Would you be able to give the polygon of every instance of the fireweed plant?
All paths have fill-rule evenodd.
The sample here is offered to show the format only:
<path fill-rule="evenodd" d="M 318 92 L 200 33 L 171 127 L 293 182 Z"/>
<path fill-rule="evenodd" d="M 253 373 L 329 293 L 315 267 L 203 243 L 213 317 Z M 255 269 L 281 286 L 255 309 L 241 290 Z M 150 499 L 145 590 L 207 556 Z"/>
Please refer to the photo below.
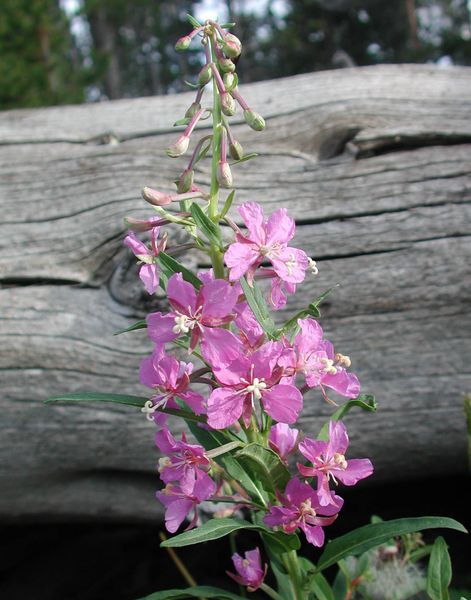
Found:
<path fill-rule="evenodd" d="M 266 122 L 246 101 L 239 91 L 236 65 L 242 43 L 227 30 L 231 27 L 208 20 L 203 25 L 189 17 L 193 30 L 177 41 L 176 50 L 185 51 L 195 39 L 201 42 L 205 58 L 196 85 L 196 98 L 177 125 L 186 127 L 166 154 L 174 159 L 186 155 L 197 124 L 204 119 L 212 118 L 212 130 L 195 142 L 188 162 L 176 182 L 176 193 L 170 194 L 145 187 L 141 195 L 157 212 L 146 220 L 126 219 L 130 229 L 124 241 L 141 263 L 139 275 L 149 295 L 160 287 L 165 291 L 170 307 L 167 312 L 154 312 L 125 331 L 146 328 L 155 349 L 140 364 L 140 382 L 150 390 L 147 397 L 85 393 L 55 397 L 50 400 L 107 401 L 137 406 L 156 427 L 155 442 L 162 455 L 158 468 L 164 487 L 155 494 L 164 507 L 167 532 L 185 531 L 161 543 L 165 547 L 180 547 L 231 535 L 233 568 L 226 573 L 240 585 L 240 596 L 208 585 L 154 593 L 149 599 L 201 597 L 238 600 L 255 591 L 276 600 L 348 600 L 354 596 L 370 598 L 366 583 L 394 560 L 419 573 L 405 595 L 394 582 L 388 598 L 407 598 L 409 593 L 426 588 L 432 600 L 446 597 L 449 582 L 447 546 L 440 537 L 433 547 L 423 545 L 418 530 L 435 527 L 463 528 L 457 521 L 439 517 L 409 518 L 386 522 L 378 520 L 324 545 L 328 528 L 342 513 L 344 501 L 337 492 L 341 484 L 351 486 L 373 474 L 371 460 L 349 456 L 349 437 L 342 419 L 354 406 L 370 412 L 377 408 L 373 396 L 360 393 L 360 382 L 351 369 L 351 358 L 334 350 L 317 320 L 324 293 L 277 328 L 271 313 L 285 306 L 287 298 L 305 278 L 317 274 L 316 262 L 302 250 L 291 245 L 296 224 L 283 207 L 266 216 L 257 202 L 243 202 L 237 209 L 244 226 L 240 228 L 229 214 L 234 198 L 232 166 L 256 156 L 244 153 L 228 122 L 238 108 L 249 128 L 262 132 Z M 194 274 L 177 261 L 165 228 L 169 223 L 180 225 L 192 239 L 191 246 L 210 257 L 212 268 Z M 315 438 L 302 435 L 296 425 L 302 411 L 304 394 L 312 389 L 333 406 L 333 414 Z M 208 153 L 212 158 L 210 190 L 205 190 L 194 182 L 195 167 Z M 257 531 L 261 546 L 235 551 L 235 532 L 243 529 Z M 168 422 L 169 414 L 182 419 L 196 441 L 171 433 Z M 212 106 L 203 109 L 202 98 L 210 81 L 213 89 Z M 297 555 L 303 536 L 311 546 L 310 559 Z M 431 552 L 427 578 L 415 563 Z M 329 583 L 322 571 L 334 565 L 340 567 Z M 329 397 L 330 390 L 347 400 L 340 406 Z M 287 458 L 297 451 L 299 459 L 291 470 Z M 150 232 L 150 245 L 141 240 L 143 232 Z M 181 567 L 189 582 L 194 583 L 185 568 Z M 222 199 L 222 190 L 232 190 Z"/>

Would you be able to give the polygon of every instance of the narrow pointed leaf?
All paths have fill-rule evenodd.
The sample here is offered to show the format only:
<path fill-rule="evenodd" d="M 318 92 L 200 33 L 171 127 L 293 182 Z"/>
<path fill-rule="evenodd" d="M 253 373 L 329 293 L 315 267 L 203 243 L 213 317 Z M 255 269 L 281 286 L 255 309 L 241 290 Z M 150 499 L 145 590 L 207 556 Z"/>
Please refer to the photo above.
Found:
<path fill-rule="evenodd" d="M 191 271 L 172 257 L 164 252 L 159 252 L 158 257 L 159 263 L 172 274 L 175 273 L 181 273 L 184 280 L 192 284 L 197 290 L 201 287 L 202 283 Z"/>
<path fill-rule="evenodd" d="M 359 528 L 328 543 L 317 564 L 317 570 L 321 571 L 348 556 L 361 554 L 388 541 L 392 537 L 434 528 L 448 528 L 466 533 L 464 526 L 453 519 L 444 517 L 417 517 L 399 519 L 370 524 Z"/>
<path fill-rule="evenodd" d="M 219 229 L 217 225 L 205 214 L 198 204 L 194 202 L 190 207 L 190 211 L 193 217 L 195 223 L 198 228 L 213 246 L 221 247 L 221 239 Z"/>
<path fill-rule="evenodd" d="M 122 404 L 137 407 L 143 407 L 149 398 L 130 395 L 125 395 L 108 393 L 90 392 L 80 392 L 76 393 L 65 394 L 48 398 L 44 403 L 67 402 L 104 402 Z"/>
<path fill-rule="evenodd" d="M 192 15 L 188 14 L 187 13 L 186 17 L 189 23 L 195 28 L 197 28 L 201 26 L 201 25 Z"/>
<path fill-rule="evenodd" d="M 223 219 L 231 207 L 235 194 L 235 190 L 232 190 L 226 199 L 225 204 L 224 202 L 223 208 L 220 214 L 220 219 Z"/>
<path fill-rule="evenodd" d="M 222 600 L 247 600 L 241 596 L 228 592 L 223 589 L 210 586 L 198 586 L 179 590 L 178 589 L 174 589 L 157 592 L 138 600 L 182 600 L 190 598 L 204 598 Z"/>
<path fill-rule="evenodd" d="M 161 543 L 161 547 L 182 547 L 196 544 L 221 538 L 237 530 L 246 529 L 262 532 L 266 535 L 281 539 L 280 534 L 285 537 L 288 543 L 289 535 L 274 531 L 266 527 L 252 523 L 243 519 L 221 518 L 216 518 L 207 522 L 198 528 L 187 531 L 168 539 Z"/>
<path fill-rule="evenodd" d="M 190 121 L 190 119 L 188 118 L 183 118 L 174 122 L 173 126 L 175 127 L 178 126 L 187 126 Z"/>
<path fill-rule="evenodd" d="M 370 394 L 360 394 L 356 399 L 348 401 L 341 406 L 333 413 L 329 419 L 322 427 L 317 438 L 320 440 L 328 440 L 328 434 L 329 422 L 341 420 L 352 408 L 356 406 L 368 412 L 376 412 L 377 408 L 377 403 L 374 396 Z"/>
<path fill-rule="evenodd" d="M 126 328 L 117 331 L 112 334 L 115 335 L 120 335 L 120 334 L 147 328 L 147 324 L 145 320 L 140 320 Z"/>
<path fill-rule="evenodd" d="M 320 573 L 316 573 L 318 574 L 313 575 L 309 581 L 309 587 L 310 591 L 314 592 L 315 596 L 317 600 L 335 600 L 334 593 L 332 588 L 325 577 Z"/>
<path fill-rule="evenodd" d="M 252 159 L 258 156 L 258 154 L 254 152 L 244 155 L 241 159 L 237 160 L 236 160 L 230 163 L 231 166 L 233 166 Z"/>
<path fill-rule="evenodd" d="M 268 334 L 270 338 L 273 338 L 275 329 L 274 322 L 270 315 L 267 305 L 258 287 L 254 281 L 253 283 L 253 287 L 250 287 L 244 276 L 239 280 L 244 293 L 245 297 L 257 320 L 266 333 Z"/>
<path fill-rule="evenodd" d="M 451 561 L 446 542 L 443 537 L 439 536 L 435 541 L 432 549 L 427 571 L 427 577 L 426 590 L 429 597 L 433 600 L 449 600 L 450 597 L 448 589 L 451 581 L 452 573 Z"/>
<path fill-rule="evenodd" d="M 337 285 L 330 288 L 324 292 L 310 304 L 307 308 L 302 310 L 297 313 L 284 324 L 279 331 L 280 335 L 285 334 L 295 327 L 297 324 L 298 319 L 303 319 L 309 316 L 316 318 L 320 317 L 321 314 L 318 307 L 325 298 L 337 287 Z"/>
<path fill-rule="evenodd" d="M 290 478 L 288 469 L 275 452 L 256 443 L 252 443 L 235 453 L 235 457 L 252 479 L 261 484 L 265 490 L 273 494 L 278 490 L 284 490 Z"/>

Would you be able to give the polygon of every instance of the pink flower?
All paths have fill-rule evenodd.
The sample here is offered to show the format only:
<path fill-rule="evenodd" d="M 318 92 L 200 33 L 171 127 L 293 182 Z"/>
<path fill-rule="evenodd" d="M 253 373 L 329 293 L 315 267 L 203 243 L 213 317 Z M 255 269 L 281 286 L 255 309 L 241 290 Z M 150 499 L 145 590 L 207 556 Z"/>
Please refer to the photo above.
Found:
<path fill-rule="evenodd" d="M 170 483 L 161 491 L 156 492 L 157 499 L 166 507 L 165 516 L 165 524 L 167 529 L 170 533 L 174 533 L 192 510 L 195 510 L 194 515 L 187 529 L 190 529 L 196 525 L 197 517 L 197 506 L 215 494 L 217 487 L 215 483 L 203 471 L 198 471 L 196 480 L 191 494 L 186 494 L 179 485 Z"/>
<path fill-rule="evenodd" d="M 203 471 L 210 468 L 210 461 L 205 454 L 204 448 L 199 445 L 194 445 L 186 443 L 186 438 L 183 432 L 181 441 L 177 441 L 166 427 L 156 433 L 156 444 L 161 451 L 167 455 L 159 460 L 159 470 L 161 479 L 166 483 L 173 481 L 177 481 L 182 491 L 186 494 L 191 494 L 194 488 L 200 470 L 203 469 L 201 477 L 202 479 L 210 477 Z"/>
<path fill-rule="evenodd" d="M 278 423 L 271 427 L 269 435 L 269 447 L 276 452 L 284 462 L 287 462 L 287 456 L 295 450 L 299 433 L 299 429 L 292 429 L 287 425 L 283 423 Z"/>
<path fill-rule="evenodd" d="M 345 459 L 345 453 L 348 447 L 349 441 L 345 425 L 340 421 L 330 421 L 329 426 L 329 441 L 315 440 L 307 438 L 299 445 L 300 452 L 312 463 L 312 467 L 304 466 L 298 463 L 298 468 L 301 474 L 306 477 L 318 477 L 318 494 L 321 505 L 325 506 L 331 502 L 332 498 L 329 486 L 329 479 L 338 480 L 348 486 L 354 485 L 360 480 L 369 476 L 373 473 L 373 467 L 370 459 Z"/>
<path fill-rule="evenodd" d="M 153 294 L 156 290 L 159 284 L 159 270 L 155 260 L 159 253 L 165 249 L 166 241 L 166 237 L 157 242 L 159 227 L 153 227 L 151 230 L 151 248 L 138 239 L 133 231 L 129 231 L 123 243 L 131 249 L 134 254 L 140 261 L 144 263 L 141 267 L 139 272 L 139 276 L 144 285 L 146 290 L 149 294 Z"/>
<path fill-rule="evenodd" d="M 283 348 L 279 342 L 269 342 L 247 357 L 242 354 L 227 366 L 219 368 L 217 364 L 212 364 L 214 373 L 221 387 L 213 390 L 208 400 L 208 425 L 216 429 L 223 429 L 235 423 L 241 416 L 248 427 L 255 405 L 255 401 L 261 401 L 266 412 L 275 420 L 285 423 L 295 423 L 302 406 L 302 396 L 299 390 L 292 385 L 278 384 L 283 371 L 276 365 Z"/>
<path fill-rule="evenodd" d="M 279 363 L 285 370 L 286 381 L 293 382 L 297 373 L 303 373 L 308 387 L 328 386 L 342 395 L 351 398 L 356 398 L 360 391 L 360 384 L 357 377 L 352 373 L 348 373 L 346 369 L 352 364 L 349 357 L 334 353 L 333 345 L 327 340 L 323 339 L 323 331 L 318 322 L 311 318 L 297 320 L 301 331 L 295 338 L 293 347 L 286 350 L 280 358 Z"/>
<path fill-rule="evenodd" d="M 167 295 L 174 312 L 163 314 L 159 312 L 148 315 L 147 322 L 149 337 L 158 344 L 172 341 L 181 334 L 190 334 L 189 350 L 193 351 L 200 340 L 201 347 L 205 360 L 228 363 L 236 357 L 238 351 L 237 340 L 233 334 L 220 326 L 228 323 L 234 319 L 233 310 L 238 298 L 238 291 L 226 281 L 219 279 L 208 281 L 202 286 L 197 293 L 192 285 L 183 280 L 181 273 L 176 273 L 170 277 L 167 287 Z"/>
<path fill-rule="evenodd" d="M 149 420 L 156 420 L 158 424 L 162 425 L 166 419 L 160 421 L 153 415 L 158 408 L 170 408 L 179 409 L 178 405 L 175 401 L 176 396 L 184 401 L 196 414 L 204 413 L 204 397 L 189 389 L 190 377 L 194 364 L 179 361 L 174 357 L 165 354 L 162 347 L 155 349 L 151 356 L 142 360 L 140 367 L 140 383 L 152 389 L 156 392 L 141 410 L 147 414 Z"/>
<path fill-rule="evenodd" d="M 237 234 L 237 241 L 230 245 L 225 255 L 225 261 L 230 270 L 230 281 L 239 280 L 245 273 L 249 282 L 253 280 L 256 269 L 264 261 L 270 261 L 278 277 L 285 282 L 295 284 L 304 280 L 305 272 L 309 265 L 308 258 L 304 251 L 286 246 L 295 234 L 295 221 L 287 216 L 287 211 L 283 208 L 277 210 L 265 222 L 260 204 L 249 202 L 242 205 L 239 210 L 248 230 L 248 235 Z"/>
<path fill-rule="evenodd" d="M 322 506 L 316 493 L 309 484 L 302 482 L 297 478 L 292 478 L 288 483 L 284 494 L 277 494 L 282 506 L 271 506 L 270 511 L 263 519 L 264 523 L 271 527 L 281 526 L 284 532 L 291 534 L 298 528 L 302 529 L 306 536 L 308 542 L 319 547 L 324 544 L 324 532 L 322 528 L 334 522 L 344 500 L 332 493 L 332 502 L 327 506 Z"/>
<path fill-rule="evenodd" d="M 266 575 L 268 565 L 266 563 L 264 568 L 262 568 L 259 548 L 257 547 L 254 549 L 246 552 L 244 558 L 236 553 L 233 554 L 232 559 L 234 566 L 237 571 L 238 575 L 226 571 L 229 576 L 241 585 L 246 586 L 248 591 L 251 592 L 256 591 L 262 583 Z"/>

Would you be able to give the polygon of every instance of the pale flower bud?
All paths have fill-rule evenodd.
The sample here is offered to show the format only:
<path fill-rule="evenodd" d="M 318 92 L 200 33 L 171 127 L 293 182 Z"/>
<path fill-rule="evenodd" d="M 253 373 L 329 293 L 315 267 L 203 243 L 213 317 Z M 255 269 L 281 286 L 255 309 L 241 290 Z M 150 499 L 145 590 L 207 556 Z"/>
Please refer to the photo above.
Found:
<path fill-rule="evenodd" d="M 187 35 L 182 37 L 178 39 L 175 45 L 175 49 L 178 51 L 183 51 L 187 50 L 191 43 L 192 39 L 191 37 Z"/>
<path fill-rule="evenodd" d="M 234 73 L 230 72 L 226 73 L 225 72 L 223 79 L 224 85 L 227 91 L 231 91 L 234 87 L 236 80 Z"/>
<path fill-rule="evenodd" d="M 223 57 L 218 60 L 218 63 L 221 70 L 225 73 L 232 73 L 234 72 L 236 67 L 235 65 L 230 58 Z"/>
<path fill-rule="evenodd" d="M 198 77 L 198 84 L 199 86 L 203 86 L 205 85 L 211 80 L 212 76 L 212 71 L 211 64 L 206 64 L 200 71 Z"/>
<path fill-rule="evenodd" d="M 179 178 L 176 183 L 177 183 L 177 190 L 179 194 L 182 194 L 190 191 L 193 185 L 194 171 L 191 169 L 185 169 L 181 174 Z"/>
<path fill-rule="evenodd" d="M 227 57 L 231 58 L 235 58 L 239 56 L 241 52 L 242 45 L 239 39 L 233 34 L 227 33 L 224 38 L 222 43 L 222 47 L 223 51 Z"/>
<path fill-rule="evenodd" d="M 235 160 L 240 160 L 244 157 L 243 149 L 241 145 L 238 141 L 234 140 L 233 142 L 229 144 L 229 152 L 231 157 Z"/>
<path fill-rule="evenodd" d="M 201 110 L 201 104 L 198 102 L 193 102 L 187 110 L 185 114 L 185 118 L 190 119 L 200 110 Z"/>
<path fill-rule="evenodd" d="M 144 187 L 141 193 L 144 200 L 151 204 L 155 206 L 162 206 L 170 204 L 172 201 L 171 195 L 163 193 L 148 187 Z"/>
<path fill-rule="evenodd" d="M 244 112 L 244 118 L 246 122 L 253 130 L 258 131 L 262 131 L 265 127 L 265 122 L 262 116 L 255 112 L 251 109 L 245 109 Z"/>
<path fill-rule="evenodd" d="M 219 161 L 218 166 L 217 178 L 219 183 L 221 187 L 228 188 L 233 188 L 233 180 L 231 170 L 229 164 L 225 161 Z"/>
<path fill-rule="evenodd" d="M 187 135 L 182 134 L 174 144 L 167 148 L 166 152 L 168 156 L 173 158 L 178 157 L 182 155 L 187 151 L 189 144 L 190 139 Z"/>
<path fill-rule="evenodd" d="M 224 115 L 229 116 L 234 116 L 236 108 L 234 99 L 229 92 L 225 92 L 220 95 L 221 103 L 221 109 Z"/>

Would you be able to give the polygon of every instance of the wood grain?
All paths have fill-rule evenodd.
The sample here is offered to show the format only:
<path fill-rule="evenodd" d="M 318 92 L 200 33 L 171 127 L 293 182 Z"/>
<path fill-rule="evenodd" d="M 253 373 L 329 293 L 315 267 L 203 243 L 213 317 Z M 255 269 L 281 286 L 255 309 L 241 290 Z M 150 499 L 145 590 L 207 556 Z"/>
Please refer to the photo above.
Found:
<path fill-rule="evenodd" d="M 471 146 L 471 69 L 389 65 L 312 74 L 249 85 L 244 91 L 250 103 L 267 117 L 267 131 L 257 135 L 236 119 L 234 131 L 246 150 L 259 152 L 259 158 L 234 168 L 238 202 L 257 200 L 269 211 L 284 205 L 299 223 L 296 242 L 318 261 L 320 275 L 307 279 L 288 309 L 299 309 L 331 285 L 340 284 L 323 306 L 321 323 L 338 350 L 352 357 L 365 391 L 375 393 L 381 408 L 376 415 L 351 414 L 352 451 L 375 461 L 378 481 L 407 479 L 424 474 L 465 473 L 467 465 L 463 396 L 470 391 L 469 349 Z M 2 374 L 2 434 L 0 438 L 0 516 L 7 519 L 92 517 L 154 520 L 161 512 L 152 495 L 157 484 L 153 430 L 137 411 L 124 407 L 42 405 L 43 398 L 66 391 L 86 390 L 146 393 L 137 382 L 139 360 L 151 349 L 144 331 L 113 337 L 113 333 L 148 312 L 166 306 L 163 297 L 150 299 L 138 283 L 134 259 L 122 245 L 124 215 L 146 216 L 152 213 L 138 192 L 145 184 L 167 191 L 184 163 L 165 158 L 164 148 L 176 137 L 169 125 L 181 116 L 191 97 L 187 94 L 98 104 L 0 113 L 0 285 L 0 367 Z M 302 428 L 313 434 L 331 410 L 314 391 L 306 397 Z M 200 183 L 209 182 L 208 166 L 202 166 L 196 175 Z M 183 260 L 204 266 L 204 257 L 193 254 Z"/>

